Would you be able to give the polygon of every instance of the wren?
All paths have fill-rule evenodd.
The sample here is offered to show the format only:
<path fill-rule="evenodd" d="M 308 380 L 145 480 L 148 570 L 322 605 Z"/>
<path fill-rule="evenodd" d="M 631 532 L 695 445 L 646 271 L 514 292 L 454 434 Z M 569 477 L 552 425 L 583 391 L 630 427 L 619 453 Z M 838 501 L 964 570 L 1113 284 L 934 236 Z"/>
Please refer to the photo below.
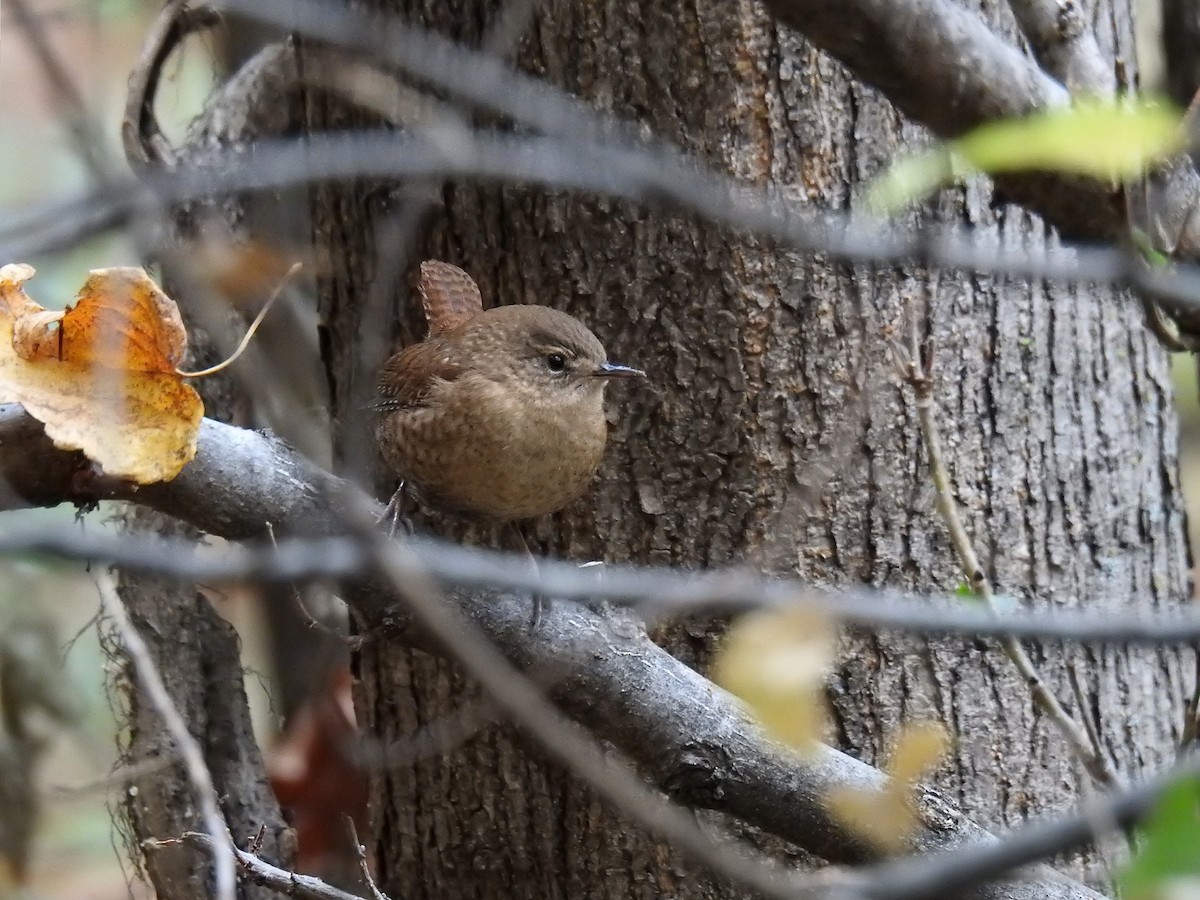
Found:
<path fill-rule="evenodd" d="M 484 310 L 478 286 L 465 271 L 442 261 L 422 262 L 418 288 L 430 331 L 425 340 L 404 349 L 385 362 L 378 376 L 375 407 L 381 414 L 375 432 L 386 463 L 420 499 L 433 508 L 493 523 L 510 523 L 554 513 L 583 494 L 601 461 L 608 436 L 603 393 L 610 378 L 645 377 L 641 370 L 609 362 L 601 342 L 580 320 L 559 311 L 537 305 L 511 305 Z"/>

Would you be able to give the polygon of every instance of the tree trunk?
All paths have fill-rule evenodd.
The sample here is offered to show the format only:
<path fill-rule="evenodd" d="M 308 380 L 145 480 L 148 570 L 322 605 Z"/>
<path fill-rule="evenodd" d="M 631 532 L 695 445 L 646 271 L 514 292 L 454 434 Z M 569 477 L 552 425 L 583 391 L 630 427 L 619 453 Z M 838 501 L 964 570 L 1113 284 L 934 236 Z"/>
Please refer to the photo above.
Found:
<path fill-rule="evenodd" d="M 232 838 L 241 847 L 255 845 L 264 860 L 290 866 L 296 842 L 265 774 L 262 751 L 256 742 L 243 683 L 239 636 L 195 587 L 137 572 L 121 572 L 120 594 L 174 703 L 199 743 Z M 171 768 L 142 774 L 122 797 L 131 859 L 140 860 L 158 896 L 181 900 L 212 897 L 211 861 L 181 843 L 147 851 L 145 841 L 169 839 L 202 827 L 195 788 L 178 759 Z M 191 164 L 202 164 L 206 154 L 250 136 L 234 130 L 240 126 L 256 137 L 268 137 L 284 120 L 295 121 L 278 94 L 269 104 L 219 95 L 212 98 L 180 155 Z M 190 269 L 168 254 L 161 262 L 164 288 L 179 301 L 190 339 L 190 359 L 197 370 L 226 357 L 210 329 L 242 321 L 234 310 L 212 304 L 213 294 Z M 123 725 L 124 761 L 133 766 L 178 752 L 164 724 L 161 710 L 150 701 L 117 634 L 110 637 L 110 651 L 122 668 L 121 697 L 129 707 Z M 176 246 L 186 248 L 201 226 L 224 225 L 229 234 L 271 235 L 278 242 L 281 204 L 223 197 L 215 205 L 202 202 L 173 211 Z M 208 417 L 241 424 L 255 415 L 234 379 L 225 374 L 198 381 Z M 129 505 L 121 515 L 126 530 L 203 538 L 200 532 L 143 506 Z M 240 900 L 274 897 L 272 889 L 245 881 L 237 888 Z M 289 592 L 271 588 L 275 600 L 292 610 Z M 283 344 L 278 333 L 259 336 Z M 297 391 L 305 382 L 294 378 L 289 383 Z"/>
<path fill-rule="evenodd" d="M 1098 614 L 1175 602 L 1185 596 L 1187 560 L 1167 357 L 1142 325 L 1140 308 L 1119 292 L 904 268 L 848 269 L 655 209 L 531 189 L 455 184 L 425 250 L 471 271 L 489 304 L 544 303 L 579 315 L 601 337 L 613 358 L 646 368 L 650 382 L 610 392 L 612 442 L 594 490 L 569 510 L 535 526 L 537 548 L 571 557 L 703 567 L 738 562 L 813 579 L 951 591 L 963 580 L 939 517 L 911 395 L 896 375 L 888 348 L 915 324 L 937 347 L 937 410 L 956 493 L 981 558 L 998 591 L 1030 605 L 1089 606 Z M 886 102 L 749 3 L 600 5 L 546 0 L 521 51 L 521 66 L 751 182 L 777 184 L 799 204 L 843 209 L 896 153 L 922 139 Z M 494 727 L 445 754 L 377 771 L 371 791 L 381 886 L 394 897 L 718 897 L 738 894 L 627 823 L 508 728 Z M 868 762 L 881 763 L 900 724 L 928 718 L 945 722 L 956 741 L 935 782 L 983 824 L 998 829 L 1076 800 L 1082 771 L 994 645 L 904 638 L 851 635 L 831 687 L 834 742 Z M 1031 647 L 1053 691 L 1068 699 L 1067 668 L 1077 665 L 1092 717 L 1120 771 L 1131 777 L 1159 767 L 1172 753 L 1185 682 L 1181 655 L 1171 650 L 1063 651 Z M 339 266 L 321 286 L 335 417 L 349 410 L 357 318 L 376 278 L 383 206 L 324 188 L 314 194 L 314 227 Z M 474 692 L 451 667 L 418 652 L 369 641 L 359 660 L 361 722 L 383 740 L 398 739 L 459 709 Z M 993 210 L 985 184 L 944 193 L 923 218 L 977 225 L 982 240 L 1037 248 L 1054 240 L 1038 220 L 1010 206 Z M 472 44 L 493 12 L 476 3 L 414 3 L 389 8 Z M 1100 43 L 1132 56 L 1126 4 L 1097 16 Z M 716 634 L 687 628 L 664 638 L 675 653 L 703 666 Z M 307 114 L 313 127 L 326 123 L 328 111 L 313 97 Z M 411 317 L 414 299 L 401 288 L 392 307 Z"/>

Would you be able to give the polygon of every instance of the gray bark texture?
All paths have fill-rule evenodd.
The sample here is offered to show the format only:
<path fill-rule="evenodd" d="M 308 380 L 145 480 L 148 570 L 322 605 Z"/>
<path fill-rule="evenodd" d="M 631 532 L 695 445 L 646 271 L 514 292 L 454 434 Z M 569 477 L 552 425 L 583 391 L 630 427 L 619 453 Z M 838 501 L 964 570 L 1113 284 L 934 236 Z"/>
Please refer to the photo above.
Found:
<path fill-rule="evenodd" d="M 266 858 L 286 863 L 291 857 L 293 839 L 281 817 L 277 802 L 263 772 L 263 761 L 253 733 L 242 678 L 239 641 L 236 632 L 195 588 L 167 579 L 142 575 L 122 577 L 121 595 L 174 702 L 199 743 L 221 801 L 221 808 L 235 841 L 244 848 L 263 827 L 262 853 Z M 180 762 L 171 767 L 136 778 L 124 795 L 124 813 L 130 837 L 135 840 L 174 838 L 188 831 L 203 830 L 196 793 Z M 212 897 L 211 860 L 188 847 L 177 845 L 145 853 L 143 864 L 158 897 L 182 900 Z M 129 735 L 123 757 L 131 764 L 178 754 L 157 709 L 140 689 L 128 659 L 122 675 L 129 695 L 126 723 Z M 196 538 L 196 532 L 153 511 L 138 507 L 127 516 L 126 522 L 164 534 L 185 534 Z M 268 900 L 274 892 L 247 882 L 238 889 L 241 900 Z M 117 641 L 112 652 L 121 652 Z"/>
<path fill-rule="evenodd" d="M 1087 607 L 1097 614 L 1177 603 L 1186 596 L 1187 558 L 1167 357 L 1143 327 L 1140 308 L 1121 292 L 900 268 L 874 271 L 828 264 L 690 220 L 603 199 L 455 184 L 424 250 L 471 271 L 488 303 L 545 303 L 581 316 L 604 341 L 612 358 L 646 368 L 650 386 L 611 393 L 611 446 L 594 490 L 574 507 L 532 529 L 537 549 L 581 560 L 600 558 L 698 567 L 736 562 L 819 580 L 952 590 L 963 580 L 938 517 L 911 395 L 897 379 L 888 349 L 914 318 L 936 345 L 938 411 L 956 494 L 996 590 L 1020 603 Z M 523 68 L 682 145 L 708 163 L 749 181 L 778 183 L 800 203 L 843 209 L 896 154 L 924 138 L 878 95 L 751 3 L 574 3 L 546 0 L 518 57 Z M 448 753 L 375 772 L 371 793 L 380 884 L 392 897 L 732 897 L 740 894 L 633 828 L 509 729 L 496 727 Z M 997 829 L 1074 803 L 1083 789 L 1079 767 L 992 644 L 852 635 L 830 684 L 833 740 L 866 762 L 881 763 L 902 724 L 929 719 L 945 722 L 956 740 L 934 782 L 977 820 Z M 1030 647 L 1055 693 L 1069 698 L 1068 666 L 1078 666 L 1091 717 L 1122 774 L 1133 778 L 1170 760 L 1185 689 L 1185 659 L 1173 650 L 1111 650 L 1067 656 L 1056 646 Z M 348 418 L 357 380 L 351 339 L 381 263 L 395 248 L 376 249 L 396 207 L 359 192 L 322 188 L 314 193 L 313 226 L 338 266 L 320 285 L 334 417 Z M 358 659 L 360 724 L 386 742 L 453 714 L 475 693 L 450 664 L 375 641 Z M 922 218 L 975 224 L 983 241 L 1034 247 L 1056 240 L 1036 218 L 1011 206 L 994 209 L 985 184 L 943 193 Z M 387 8 L 472 44 L 493 12 L 477 3 L 414 3 Z M 1101 48 L 1130 57 L 1129 9 L 1101 3 L 1094 19 Z M 671 652 L 702 668 L 720 635 L 692 626 L 661 635 Z M 1109 876 L 1096 856 L 1065 861 L 1066 868 L 1101 884 Z M 400 281 L 393 307 L 410 335 L 415 300 Z M 309 100 L 313 128 L 331 120 L 320 98 Z M 363 436 L 343 431 L 341 449 Z"/>
<path fill-rule="evenodd" d="M 195 586 L 139 573 L 122 573 L 118 589 L 134 626 L 139 631 L 168 692 L 200 746 L 230 832 L 239 847 L 249 846 L 262 828 L 260 851 L 265 859 L 287 866 L 294 852 L 294 839 L 265 775 L 262 755 L 254 734 L 242 678 L 241 647 L 237 633 Z M 178 759 L 173 766 L 137 777 L 123 796 L 123 812 L 132 859 L 140 860 L 159 898 L 206 900 L 212 896 L 212 864 L 206 856 L 181 844 L 142 853 L 141 841 L 170 839 L 203 827 L 195 788 Z M 147 698 L 118 634 L 108 634 L 107 645 L 121 667 L 120 688 L 125 700 L 123 761 L 130 765 L 179 755 L 158 708 Z M 130 505 L 121 517 L 130 534 L 146 531 L 203 540 L 201 532 L 155 510 Z M 277 894 L 247 881 L 238 887 L 239 900 L 268 900 Z M 211 394 L 205 398 L 209 408 L 229 413 L 230 406 Z"/>
<path fill-rule="evenodd" d="M 256 842 L 263 859 L 285 866 L 290 865 L 296 843 L 266 776 L 262 754 L 254 734 L 242 678 L 241 645 L 236 631 L 194 586 L 128 571 L 120 576 L 119 591 L 134 626 L 138 629 L 172 699 L 200 745 L 231 836 L 240 848 Z M 158 896 L 175 900 L 206 900 L 213 895 L 211 860 L 182 843 L 142 853 L 143 842 L 177 838 L 186 831 L 203 830 L 196 790 L 180 762 L 137 779 L 124 797 L 123 811 L 131 859 L 140 860 Z M 240 316 L 210 302 L 212 297 L 191 271 L 162 259 L 165 290 L 177 298 L 189 333 L 192 360 L 198 369 L 213 364 L 226 356 L 214 334 L 237 330 Z M 108 647 L 122 669 L 120 688 L 127 699 L 123 758 L 129 765 L 177 752 L 159 710 L 146 698 L 118 635 L 110 635 Z M 278 129 L 284 105 L 277 100 L 270 105 L 239 96 L 232 117 L 218 95 L 198 122 L 181 156 L 202 161 L 206 151 Z M 220 222 L 231 234 L 246 233 L 246 209 L 239 198 L 221 198 L 215 203 L 178 210 L 174 222 L 181 247 L 194 236 L 199 225 Z M 198 382 L 207 413 L 228 422 L 244 422 L 252 415 L 232 378 L 223 376 Z M 204 535 L 161 512 L 130 505 L 121 514 L 126 530 L 187 535 L 200 542 Z M 239 900 L 268 900 L 278 894 L 246 880 L 238 885 Z M 275 599 L 287 602 L 278 590 Z"/>

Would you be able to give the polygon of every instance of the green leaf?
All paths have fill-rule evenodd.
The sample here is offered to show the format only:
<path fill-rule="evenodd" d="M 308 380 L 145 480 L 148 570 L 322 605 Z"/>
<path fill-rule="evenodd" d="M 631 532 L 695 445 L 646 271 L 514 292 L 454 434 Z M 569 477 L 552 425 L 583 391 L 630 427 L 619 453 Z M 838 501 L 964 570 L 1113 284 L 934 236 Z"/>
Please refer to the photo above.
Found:
<path fill-rule="evenodd" d="M 978 171 L 991 174 L 1019 171 L 1043 171 L 1067 173 L 1117 181 L 1137 176 L 1147 165 L 1183 151 L 1186 141 L 1179 110 L 1167 102 L 1147 99 L 1087 102 L 1042 111 L 1026 117 L 988 122 L 954 140 L 926 152 L 897 162 L 877 180 L 868 193 L 867 204 L 875 211 L 885 214 L 953 179 Z"/>
<path fill-rule="evenodd" d="M 869 187 L 866 197 L 866 204 L 871 211 L 881 215 L 889 215 L 908 203 L 933 191 L 943 184 L 966 178 L 978 171 L 966 161 L 955 155 L 950 145 L 941 145 L 923 153 L 901 158 L 886 171 Z"/>
<path fill-rule="evenodd" d="M 1120 878 L 1122 893 L 1128 900 L 1152 900 L 1165 897 L 1200 896 L 1200 779 L 1192 778 L 1177 783 L 1163 794 L 1156 808 L 1146 822 L 1142 831 L 1144 839 L 1140 851 Z"/>

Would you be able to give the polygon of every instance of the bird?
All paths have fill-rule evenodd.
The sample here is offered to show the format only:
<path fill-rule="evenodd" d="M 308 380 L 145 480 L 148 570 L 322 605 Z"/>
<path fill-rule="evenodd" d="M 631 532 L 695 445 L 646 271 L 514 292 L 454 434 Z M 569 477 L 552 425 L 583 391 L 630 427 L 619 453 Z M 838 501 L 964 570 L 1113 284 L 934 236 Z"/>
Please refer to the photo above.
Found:
<path fill-rule="evenodd" d="M 509 305 L 484 309 L 478 285 L 466 271 L 443 261 L 428 260 L 420 264 L 418 291 L 429 328 L 427 338 L 391 356 L 378 372 L 374 405 L 379 414 L 375 432 L 384 462 L 402 482 L 392 504 L 403 504 L 402 492 L 411 493 L 428 507 L 490 524 L 514 523 L 551 514 L 565 508 L 585 492 L 601 461 L 609 433 L 604 407 L 605 386 L 612 380 L 645 378 L 643 370 L 609 361 L 602 343 L 580 319 L 541 305 Z"/>

